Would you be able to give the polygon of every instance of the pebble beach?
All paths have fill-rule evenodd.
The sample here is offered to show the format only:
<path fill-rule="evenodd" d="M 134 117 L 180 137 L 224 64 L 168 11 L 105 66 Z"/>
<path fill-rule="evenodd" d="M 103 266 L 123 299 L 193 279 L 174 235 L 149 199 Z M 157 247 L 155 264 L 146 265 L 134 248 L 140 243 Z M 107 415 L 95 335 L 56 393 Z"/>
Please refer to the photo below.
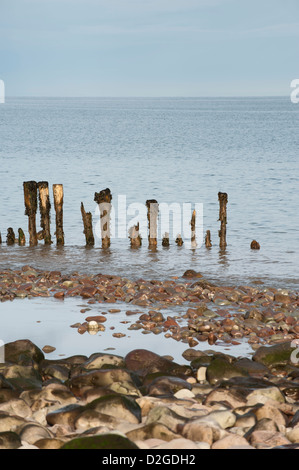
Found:
<path fill-rule="evenodd" d="M 51 359 L 56 345 L 48 344 L 39 347 L 28 338 L 18 338 L 4 345 L 5 362 L 0 365 L 0 447 L 17 449 L 28 448 L 45 449 L 74 448 L 129 449 L 241 449 L 295 448 L 299 447 L 299 375 L 297 345 L 299 338 L 299 297 L 296 291 L 266 287 L 258 284 L 249 286 L 217 286 L 200 273 L 190 269 L 181 275 L 164 281 L 139 279 L 135 280 L 103 274 L 88 275 L 75 273 L 65 275 L 57 271 L 43 271 L 25 265 L 20 270 L 2 270 L 0 274 L 0 303 L 30 301 L 36 297 L 49 297 L 60 303 L 72 297 L 84 302 L 81 308 L 82 321 L 68 326 L 77 331 L 78 339 L 85 335 L 104 335 L 109 327 L 115 342 L 124 340 L 133 332 L 144 335 L 143 348 L 131 350 L 125 355 L 117 354 L 117 346 L 108 351 L 96 350 L 89 356 L 81 354 Z M 147 348 L 151 334 L 169 344 L 169 354 L 165 355 Z M 119 333 L 117 327 L 118 305 L 125 305 L 125 332 Z M 170 354 L 177 344 L 184 345 L 181 363 Z M 243 357 L 233 352 L 243 343 L 252 351 Z M 111 317 L 116 319 L 111 327 Z"/>
<path fill-rule="evenodd" d="M 0 59 L 0 450 L 100 450 L 91 465 L 119 465 L 132 468 L 138 465 L 203 465 L 201 450 L 299 450 L 299 278 L 298 261 L 299 115 L 298 40 L 298 1 L 289 9 L 281 2 L 222 0 L 133 0 L 19 1 L 0 0 Z"/>

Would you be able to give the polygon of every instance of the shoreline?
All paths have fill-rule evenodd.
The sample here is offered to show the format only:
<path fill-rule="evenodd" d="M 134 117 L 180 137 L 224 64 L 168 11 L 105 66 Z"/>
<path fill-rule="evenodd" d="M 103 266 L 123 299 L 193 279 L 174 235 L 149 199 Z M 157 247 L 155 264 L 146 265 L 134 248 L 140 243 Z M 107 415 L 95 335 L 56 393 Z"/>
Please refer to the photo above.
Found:
<path fill-rule="evenodd" d="M 87 332 L 95 334 L 105 331 L 105 323 L 111 315 L 120 312 L 118 305 L 122 305 L 128 325 L 128 330 L 140 330 L 145 334 L 151 333 L 185 343 L 190 347 L 195 347 L 201 343 L 206 343 L 210 346 L 217 345 L 240 345 L 245 340 L 254 350 L 261 345 L 272 344 L 299 339 L 299 297 L 298 292 L 281 289 L 247 286 L 218 286 L 203 278 L 201 274 L 192 270 L 187 270 L 182 276 L 166 280 L 131 280 L 119 276 L 99 274 L 91 275 L 75 273 L 67 276 L 58 271 L 41 271 L 29 266 L 23 266 L 21 270 L 0 270 L 0 305 L 15 299 L 52 298 L 58 302 L 68 298 L 80 299 L 85 302 L 80 311 L 85 319 L 71 326 L 81 335 Z"/>

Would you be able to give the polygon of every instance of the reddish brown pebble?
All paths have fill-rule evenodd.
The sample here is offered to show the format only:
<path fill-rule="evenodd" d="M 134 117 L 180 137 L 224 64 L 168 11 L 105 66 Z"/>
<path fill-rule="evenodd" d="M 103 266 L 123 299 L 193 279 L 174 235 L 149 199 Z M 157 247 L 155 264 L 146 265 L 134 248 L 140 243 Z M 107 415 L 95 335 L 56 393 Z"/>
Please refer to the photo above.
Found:
<path fill-rule="evenodd" d="M 33 285 L 32 287 L 32 284 L 28 283 L 26 284 L 21 284 L 19 287 L 20 290 L 28 290 L 28 291 L 32 289 Z"/>
<path fill-rule="evenodd" d="M 211 345 L 215 344 L 217 340 L 218 339 L 216 335 L 212 333 L 211 332 L 208 336 L 208 343 Z"/>
<path fill-rule="evenodd" d="M 78 333 L 82 335 L 82 334 L 86 333 L 87 329 L 87 328 L 81 325 L 78 329 L 78 331 L 77 329 Z"/>
<path fill-rule="evenodd" d="M 97 288 L 93 287 L 84 287 L 81 291 L 81 297 L 86 298 L 90 298 L 94 296 L 97 292 Z"/>
<path fill-rule="evenodd" d="M 285 320 L 285 322 L 289 325 L 294 325 L 296 324 L 296 320 L 295 318 L 291 316 L 287 316 Z"/>
<path fill-rule="evenodd" d="M 133 315 L 140 313 L 140 311 L 126 311 L 126 315 L 128 316 Z"/>
<path fill-rule="evenodd" d="M 143 325 L 144 329 L 150 330 L 156 327 L 156 323 L 154 322 L 148 321 L 150 322 L 145 322 Z"/>
<path fill-rule="evenodd" d="M 64 292 L 62 291 L 63 292 L 58 292 L 54 294 L 54 298 L 62 300 L 64 300 Z"/>
<path fill-rule="evenodd" d="M 285 320 L 285 315 L 282 313 L 278 313 L 274 315 L 274 318 L 277 323 L 281 321 Z"/>
<path fill-rule="evenodd" d="M 107 319 L 105 316 L 98 315 L 100 316 L 90 316 L 85 319 L 87 322 L 94 321 L 100 323 L 102 323 L 108 320 Z"/>
<path fill-rule="evenodd" d="M 200 341 L 202 342 L 207 341 L 208 337 L 203 335 L 197 335 L 197 336 L 196 338 Z"/>
<path fill-rule="evenodd" d="M 142 314 L 139 318 L 139 320 L 144 321 L 149 321 L 151 319 L 150 315 L 146 314 Z"/>
<path fill-rule="evenodd" d="M 291 298 L 287 295 L 279 293 L 278 293 L 274 295 L 274 301 L 278 303 L 285 304 L 290 304 L 292 302 Z"/>
<path fill-rule="evenodd" d="M 61 277 L 61 272 L 57 271 L 51 271 L 49 274 L 49 278 Z M 28 266 L 25 267 L 21 269 L 23 270 L 25 268 L 25 272 L 28 268 L 29 269 L 31 268 Z"/>
<path fill-rule="evenodd" d="M 42 349 L 44 353 L 45 352 L 47 354 L 48 354 L 55 351 L 57 349 L 54 347 L 49 345 L 45 345 Z"/>
<path fill-rule="evenodd" d="M 166 327 L 170 327 L 177 326 L 177 327 L 179 326 L 177 322 L 170 316 L 168 316 L 166 321 L 164 322 L 163 326 Z"/>
<path fill-rule="evenodd" d="M 241 297 L 243 298 L 241 299 L 243 303 L 250 303 L 252 302 L 252 298 L 248 296 L 243 296 L 245 297 Z"/>
<path fill-rule="evenodd" d="M 80 283 L 84 285 L 86 287 L 94 287 L 95 283 L 91 279 L 87 278 L 81 278 L 80 281 Z"/>

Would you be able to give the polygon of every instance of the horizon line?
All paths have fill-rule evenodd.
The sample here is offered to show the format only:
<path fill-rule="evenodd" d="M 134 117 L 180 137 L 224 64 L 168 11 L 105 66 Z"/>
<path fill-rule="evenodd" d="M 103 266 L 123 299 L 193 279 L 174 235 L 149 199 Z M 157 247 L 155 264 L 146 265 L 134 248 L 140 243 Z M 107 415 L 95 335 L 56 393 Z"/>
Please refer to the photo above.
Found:
<path fill-rule="evenodd" d="M 92 99 L 96 98 L 101 99 L 162 99 L 194 99 L 225 98 L 289 98 L 289 94 L 285 95 L 195 95 L 191 96 L 175 95 L 158 95 L 152 96 L 140 95 L 133 95 L 103 96 L 97 95 L 87 96 L 73 95 L 74 96 L 59 95 L 6 95 L 6 99 L 19 98 L 28 98 L 45 99 L 43 98 L 52 99 L 66 98 L 69 99 Z"/>

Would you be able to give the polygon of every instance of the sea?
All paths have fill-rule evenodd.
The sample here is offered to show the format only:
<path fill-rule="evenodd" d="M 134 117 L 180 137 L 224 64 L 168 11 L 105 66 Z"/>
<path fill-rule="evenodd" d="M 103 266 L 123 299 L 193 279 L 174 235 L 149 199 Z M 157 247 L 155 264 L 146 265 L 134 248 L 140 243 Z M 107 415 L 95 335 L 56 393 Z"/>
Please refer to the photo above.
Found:
<path fill-rule="evenodd" d="M 257 285 L 298 291 L 299 281 L 298 253 L 299 245 L 299 105 L 292 103 L 289 97 L 173 98 L 8 98 L 0 107 L 0 227 L 3 242 L 0 246 L 0 270 L 21 268 L 24 264 L 46 270 L 58 270 L 64 273 L 111 274 L 133 279 L 168 279 L 181 276 L 188 268 L 200 272 L 204 278 L 221 285 Z M 28 218 L 25 214 L 23 181 L 48 181 L 50 190 L 52 246 L 44 246 L 42 240 L 37 247 L 29 247 Z M 169 208 L 170 247 L 162 247 L 162 237 L 165 226 L 159 221 L 157 250 L 148 249 L 146 224 L 141 225 L 142 247 L 131 250 L 127 231 L 133 223 L 144 216 L 142 209 L 149 198 L 157 200 L 160 207 Z M 105 250 L 101 248 L 98 208 L 94 200 L 94 194 L 108 187 L 112 194 L 113 213 L 111 247 Z M 64 223 L 65 247 L 57 247 L 55 241 L 55 214 L 52 190 L 52 184 L 64 184 Z M 219 249 L 219 211 L 218 192 L 228 193 L 227 216 L 227 249 Z M 82 203 L 92 213 L 95 233 L 95 247 L 86 248 L 80 207 Z M 5 245 L 7 227 L 24 229 L 27 242 L 25 247 Z M 190 221 L 193 208 L 197 210 L 196 247 L 190 247 Z M 212 248 L 206 249 L 203 238 L 208 229 L 211 233 Z M 183 234 L 184 246 L 178 247 L 175 240 L 178 233 Z M 259 242 L 260 250 L 250 250 L 252 239 Z M 14 301 L 19 310 L 22 301 Z M 10 316 L 16 310 L 10 306 Z M 40 218 L 37 213 L 38 230 Z"/>

